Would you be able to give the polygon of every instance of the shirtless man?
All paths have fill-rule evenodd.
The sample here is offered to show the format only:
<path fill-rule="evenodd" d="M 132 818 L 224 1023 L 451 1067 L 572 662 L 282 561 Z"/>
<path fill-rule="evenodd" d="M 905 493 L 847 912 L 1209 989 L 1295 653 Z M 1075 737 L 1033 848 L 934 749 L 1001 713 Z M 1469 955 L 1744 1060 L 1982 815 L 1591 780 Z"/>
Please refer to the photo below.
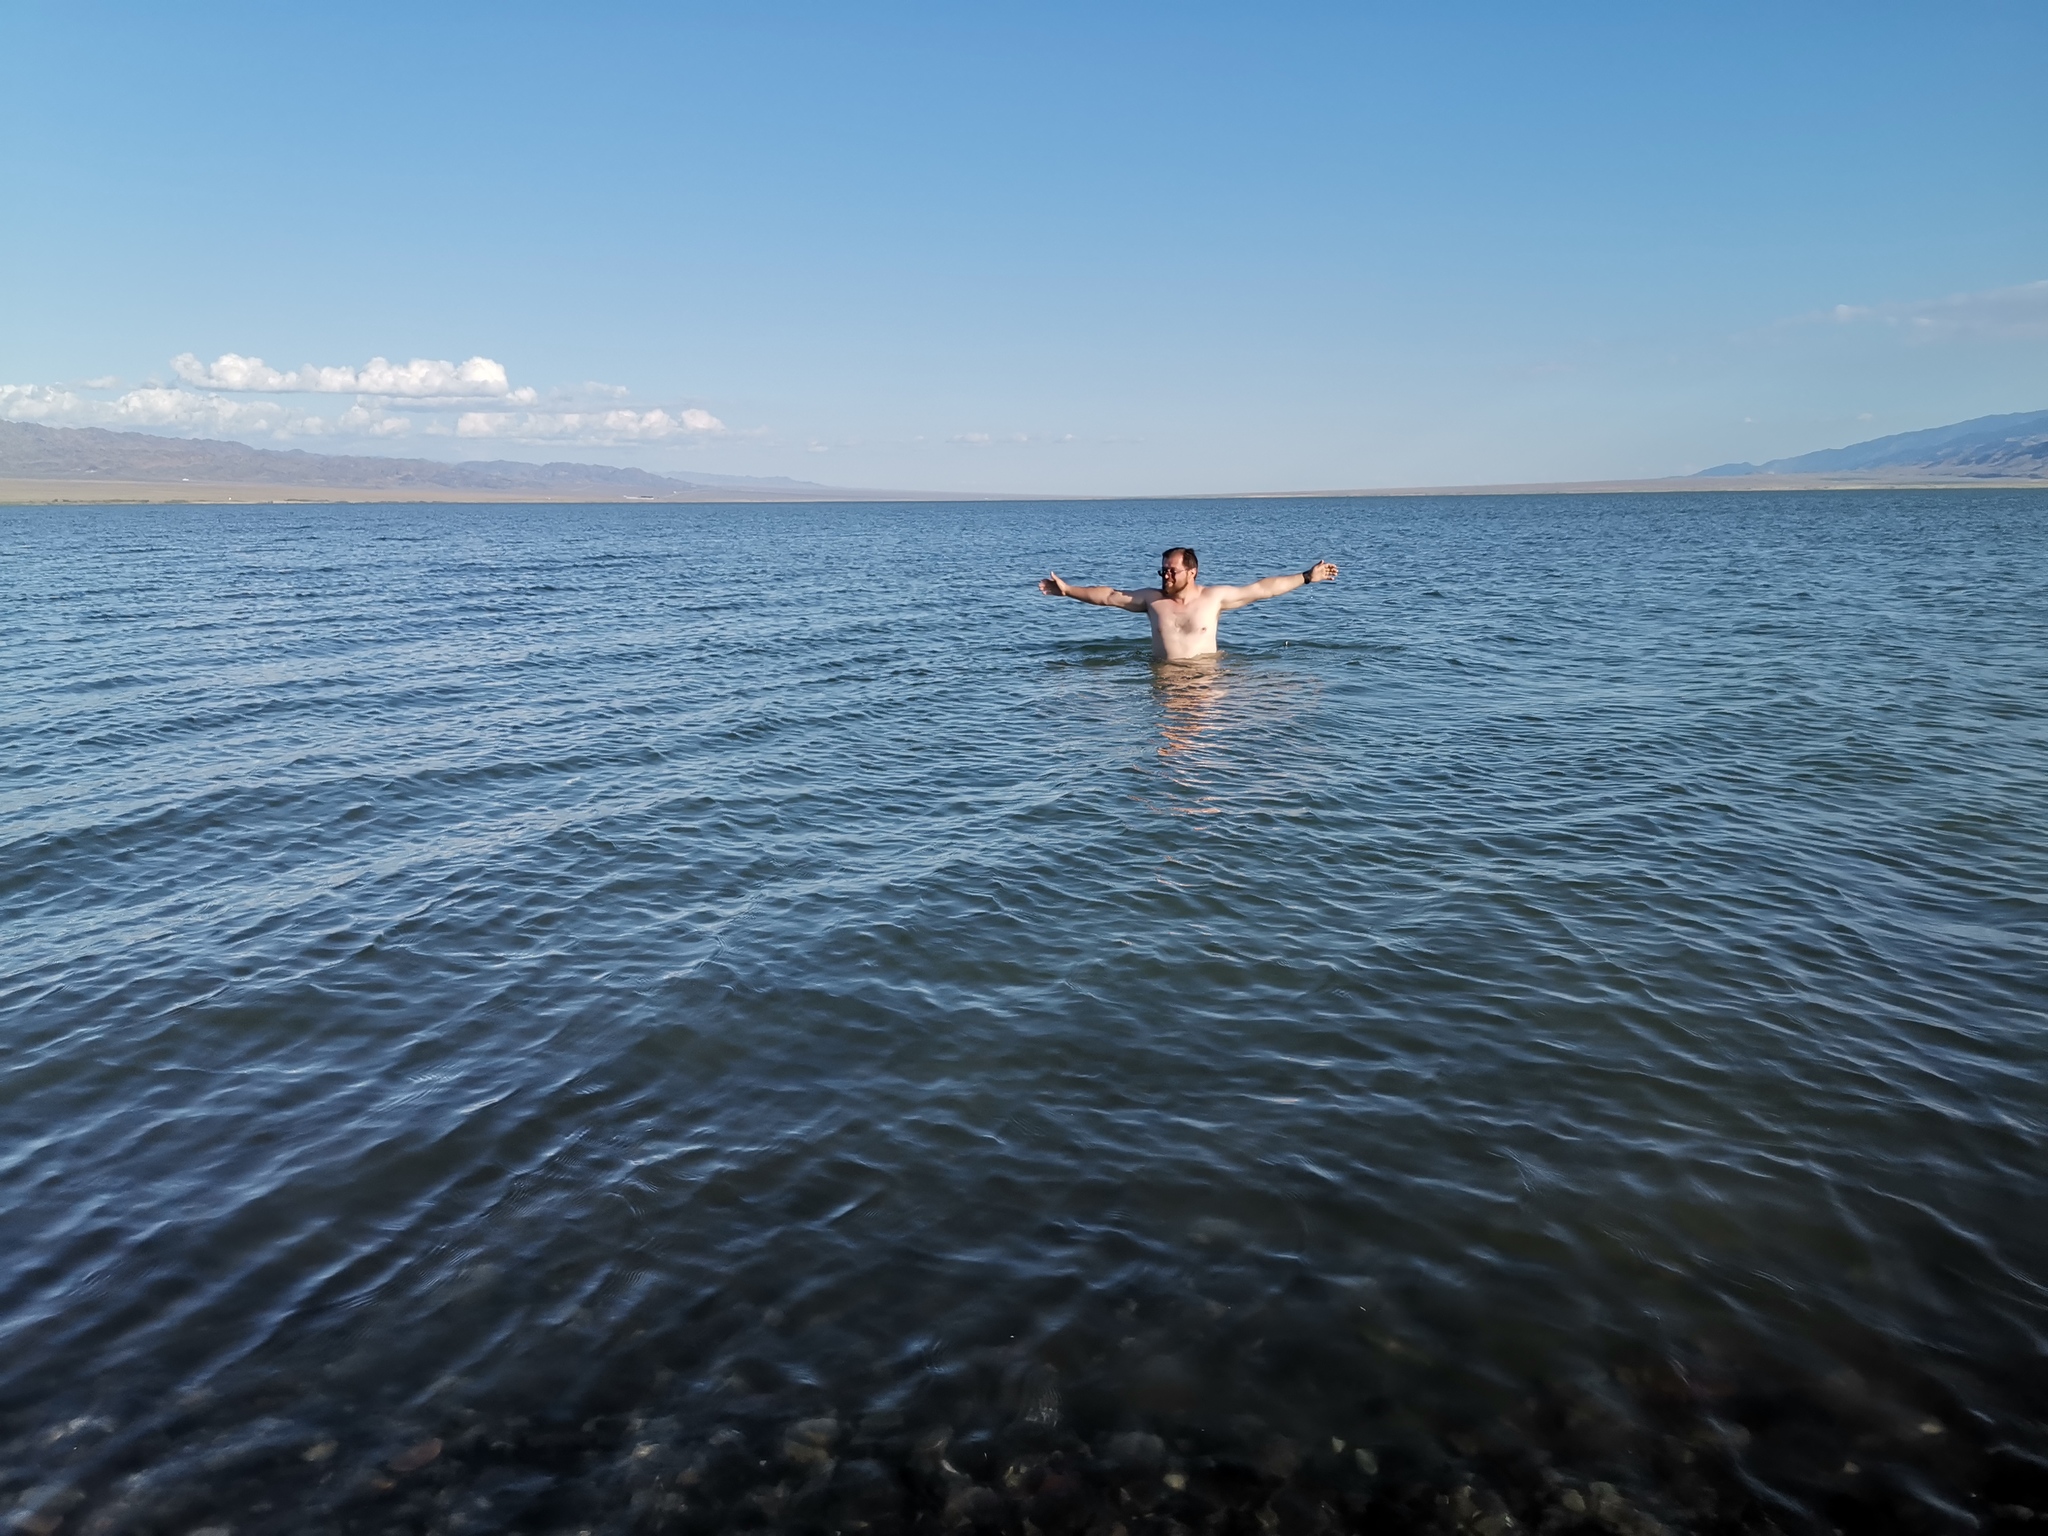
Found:
<path fill-rule="evenodd" d="M 1178 547 L 1165 551 L 1159 571 L 1160 586 L 1129 592 L 1106 586 L 1075 586 L 1052 574 L 1038 583 L 1043 594 L 1068 597 L 1091 604 L 1149 615 L 1152 631 L 1152 648 L 1154 660 L 1180 660 L 1215 654 L 1218 614 L 1337 577 L 1337 565 L 1320 560 L 1301 572 L 1268 577 L 1244 586 L 1203 586 L 1197 583 L 1198 561 L 1193 548 Z"/>

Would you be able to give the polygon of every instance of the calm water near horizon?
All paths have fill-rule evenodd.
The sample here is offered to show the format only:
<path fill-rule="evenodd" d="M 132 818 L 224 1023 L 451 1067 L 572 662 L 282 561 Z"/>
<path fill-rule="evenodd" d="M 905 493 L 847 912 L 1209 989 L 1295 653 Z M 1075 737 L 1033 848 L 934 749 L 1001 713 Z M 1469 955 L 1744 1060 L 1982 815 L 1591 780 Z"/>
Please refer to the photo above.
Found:
<path fill-rule="evenodd" d="M 878 506 L 7 508 L 0 527 L 0 1528 L 58 1533 L 997 1531 L 1027 1536 L 1398 1531 L 2044 1530 L 2048 1483 L 2048 494 L 1944 492 Z M 1143 619 L 1038 596 L 1039 574 L 1138 585 L 1176 542 L 1221 581 L 1339 560 L 1340 582 L 1225 616 L 1215 665 L 1152 666 Z"/>

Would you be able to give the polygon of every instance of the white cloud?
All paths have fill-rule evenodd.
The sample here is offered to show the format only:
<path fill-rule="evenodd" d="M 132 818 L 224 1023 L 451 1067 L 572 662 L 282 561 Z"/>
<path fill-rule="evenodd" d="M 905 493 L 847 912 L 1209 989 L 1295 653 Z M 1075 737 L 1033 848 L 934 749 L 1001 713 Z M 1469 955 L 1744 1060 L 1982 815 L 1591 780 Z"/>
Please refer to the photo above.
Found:
<path fill-rule="evenodd" d="M 128 392 L 105 405 L 118 425 L 226 433 L 290 435 L 306 430 L 318 435 L 325 423 L 270 401 L 242 402 L 170 387 L 147 387 Z"/>
<path fill-rule="evenodd" d="M 376 356 L 360 369 L 347 366 L 323 367 L 309 364 L 288 373 L 270 367 L 260 358 L 226 352 L 209 365 L 187 351 L 172 360 L 172 368 L 183 382 L 207 389 L 237 392 L 350 394 L 420 400 L 467 400 L 500 399 L 523 404 L 538 398 L 532 387 L 511 388 L 504 365 L 478 355 L 458 364 L 446 360 L 414 359 L 400 366 Z"/>
<path fill-rule="evenodd" d="M 69 419 L 88 403 L 72 391 L 53 386 L 8 384 L 0 386 L 0 419 L 29 422 L 57 422 L 69 424 Z"/>
<path fill-rule="evenodd" d="M 51 425 L 103 427 L 120 430 L 153 430 L 179 434 L 257 435 L 278 438 L 325 435 L 331 424 L 317 416 L 269 401 L 242 402 L 172 387 L 151 386 L 135 389 L 111 400 L 89 398 L 58 386 L 0 385 L 0 418 Z"/>
<path fill-rule="evenodd" d="M 1075 434 L 1035 434 L 1015 432 L 998 437 L 984 432 L 970 432 L 952 435 L 947 441 L 974 447 L 986 447 L 998 443 L 1009 443 L 1023 445 L 1072 442 L 1076 440 Z"/>
<path fill-rule="evenodd" d="M 2010 287 L 1948 296 L 1939 299 L 1866 305 L 1838 304 L 1821 316 L 1808 317 L 1841 325 L 1878 325 L 1898 329 L 1915 340 L 1980 339 L 2013 340 L 2048 340 L 2048 279 Z"/>
<path fill-rule="evenodd" d="M 402 436 L 409 432 L 411 424 L 407 417 L 388 415 L 381 404 L 376 401 L 366 405 L 359 402 L 334 420 L 335 431 L 345 434 L 387 438 Z"/>
<path fill-rule="evenodd" d="M 727 435 L 727 427 L 704 409 L 686 408 L 673 413 L 659 407 L 642 412 L 626 409 L 586 412 L 465 412 L 456 420 L 455 435 L 467 438 L 491 438 L 522 441 L 569 441 L 594 445 L 659 441 L 681 438 Z"/>
<path fill-rule="evenodd" d="M 173 435 L 282 440 L 300 438 L 387 441 L 416 434 L 477 440 L 598 446 L 698 441 L 734 435 L 715 415 L 697 407 L 634 408 L 602 402 L 591 409 L 520 410 L 536 398 L 534 389 L 509 390 L 501 366 L 479 357 L 461 365 L 416 360 L 400 369 L 380 359 L 360 370 L 307 368 L 283 375 L 256 358 L 227 354 L 208 365 L 185 353 L 172 364 L 184 384 L 149 384 L 114 396 L 104 378 L 83 386 L 27 384 L 0 385 L 0 419 L 56 425 L 151 431 Z M 340 390 L 344 379 L 356 395 L 349 407 L 328 415 L 292 401 L 260 398 L 264 394 L 322 394 Z M 618 397 L 621 388 L 589 383 L 577 392 Z M 500 389 L 487 405 L 477 391 Z"/>

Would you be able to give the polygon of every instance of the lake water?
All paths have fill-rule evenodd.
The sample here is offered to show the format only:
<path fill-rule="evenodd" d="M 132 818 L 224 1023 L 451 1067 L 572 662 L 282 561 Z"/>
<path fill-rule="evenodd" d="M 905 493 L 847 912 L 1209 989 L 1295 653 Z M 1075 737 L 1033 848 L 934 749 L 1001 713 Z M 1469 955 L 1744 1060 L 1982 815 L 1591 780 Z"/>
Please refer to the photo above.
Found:
<path fill-rule="evenodd" d="M 0 511 L 0 1508 L 24 1532 L 1094 1532 L 1861 1530 L 2037 1529 L 2048 1491 L 2048 495 L 1960 492 L 874 506 L 39 508 Z M 1038 574 L 1138 585 L 1176 542 L 1226 582 L 1335 558 L 1341 581 L 1224 617 L 1218 664 L 1154 668 L 1141 618 L 1038 596 Z"/>

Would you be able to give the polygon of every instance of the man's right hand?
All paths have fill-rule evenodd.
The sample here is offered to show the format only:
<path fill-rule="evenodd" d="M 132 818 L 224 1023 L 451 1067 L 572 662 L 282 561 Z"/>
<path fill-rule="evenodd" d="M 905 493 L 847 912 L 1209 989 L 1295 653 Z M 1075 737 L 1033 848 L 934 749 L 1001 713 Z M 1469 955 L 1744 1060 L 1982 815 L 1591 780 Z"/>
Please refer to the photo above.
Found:
<path fill-rule="evenodd" d="M 1049 575 L 1038 583 L 1039 590 L 1045 595 L 1062 596 L 1068 595 L 1066 584 L 1054 573 Z"/>

